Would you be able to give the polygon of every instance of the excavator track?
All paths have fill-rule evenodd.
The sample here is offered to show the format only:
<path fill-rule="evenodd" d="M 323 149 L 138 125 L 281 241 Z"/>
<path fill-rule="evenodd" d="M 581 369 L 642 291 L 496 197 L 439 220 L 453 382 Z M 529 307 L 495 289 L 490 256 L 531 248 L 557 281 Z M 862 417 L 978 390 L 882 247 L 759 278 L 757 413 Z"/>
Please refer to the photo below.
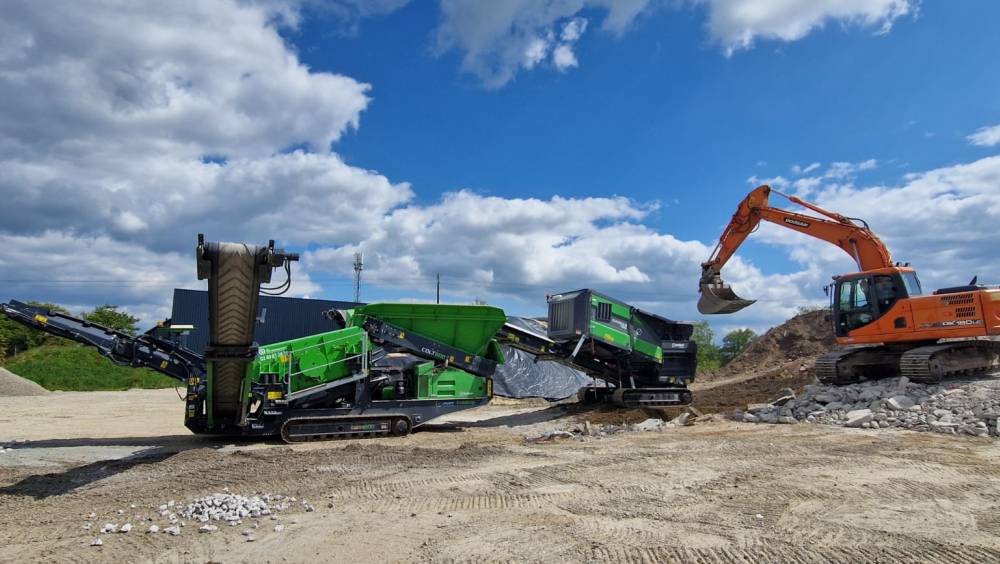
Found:
<path fill-rule="evenodd" d="M 869 360 L 879 358 L 885 347 L 876 345 L 874 346 L 864 346 L 841 349 L 822 356 L 815 362 L 815 370 L 817 378 L 822 384 L 843 385 L 859 382 L 863 375 L 860 369 L 860 363 L 854 362 L 865 358 Z"/>
<path fill-rule="evenodd" d="M 931 384 L 938 383 L 945 377 L 982 371 L 997 367 L 1000 356 L 1000 342 L 984 340 L 946 342 L 914 348 L 903 354 L 899 363 L 900 374 L 915 382 Z"/>
<path fill-rule="evenodd" d="M 821 384 L 844 385 L 858 382 L 863 378 L 878 378 L 902 375 L 917 383 L 937 383 L 947 376 L 977 372 L 1000 366 L 1000 342 L 985 340 L 969 340 L 939 343 L 907 349 L 896 346 L 876 345 L 847 348 L 832 352 L 817 359 L 815 366 L 816 375 Z"/>

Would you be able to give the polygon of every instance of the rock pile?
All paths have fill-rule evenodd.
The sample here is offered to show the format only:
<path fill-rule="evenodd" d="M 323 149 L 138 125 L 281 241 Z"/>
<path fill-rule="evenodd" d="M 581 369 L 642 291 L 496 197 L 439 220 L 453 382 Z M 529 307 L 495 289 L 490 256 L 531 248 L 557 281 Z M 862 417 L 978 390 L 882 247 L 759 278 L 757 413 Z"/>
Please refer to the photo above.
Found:
<path fill-rule="evenodd" d="M 289 505 L 283 495 L 270 495 L 247 497 L 229 493 L 218 493 L 196 499 L 179 511 L 178 515 L 182 518 L 206 524 L 210 521 L 223 521 L 232 526 L 239 524 L 246 518 L 258 518 L 271 515 L 273 511 L 282 511 L 287 509 Z M 172 522 L 168 504 L 160 507 L 160 515 L 166 517 Z M 206 532 L 211 532 L 216 529 L 202 528 Z"/>
<path fill-rule="evenodd" d="M 979 436 L 1000 436 L 1000 382 L 988 379 L 971 382 L 953 382 L 940 385 L 911 384 L 906 377 L 901 377 L 842 386 L 822 385 L 808 385 L 800 396 L 786 395 L 770 403 L 750 405 L 745 412 L 737 412 L 736 416 L 746 422 L 765 423 L 816 423 L 863 428 L 893 428 Z"/>
<path fill-rule="evenodd" d="M 150 534 L 162 533 L 173 536 L 181 535 L 182 529 L 190 522 L 198 526 L 197 530 L 202 533 L 216 533 L 220 527 L 211 522 L 223 522 L 232 527 L 242 524 L 244 520 L 258 519 L 269 516 L 273 520 L 277 519 L 276 512 L 285 511 L 298 500 L 302 509 L 308 513 L 316 510 L 308 501 L 276 494 L 262 494 L 249 497 L 229 493 L 227 488 L 226 493 L 218 493 L 196 499 L 183 506 L 172 500 L 158 507 L 158 515 L 168 523 L 163 527 L 151 523 L 145 533 Z M 134 528 L 130 522 L 120 526 L 115 523 L 106 523 L 100 530 L 100 534 L 119 533 L 128 533 Z M 254 542 L 252 532 L 260 526 L 254 521 L 252 530 L 243 531 L 247 542 Z M 84 523 L 83 530 L 89 530 L 97 516 L 93 511 L 87 517 L 90 521 Z M 99 537 L 91 546 L 100 546 L 104 543 Z M 125 510 L 117 510 L 118 515 L 124 514 Z M 153 522 L 155 517 L 148 517 L 147 521 Z M 133 503 L 130 508 L 137 508 Z"/>

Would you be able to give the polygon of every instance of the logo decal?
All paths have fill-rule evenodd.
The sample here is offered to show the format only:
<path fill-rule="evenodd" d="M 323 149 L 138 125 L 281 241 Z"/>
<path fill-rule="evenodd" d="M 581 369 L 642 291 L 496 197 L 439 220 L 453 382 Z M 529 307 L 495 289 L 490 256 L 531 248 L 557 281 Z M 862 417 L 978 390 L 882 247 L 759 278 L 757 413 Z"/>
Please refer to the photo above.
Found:
<path fill-rule="evenodd" d="M 810 227 L 810 223 L 803 221 L 787 217 L 782 220 L 788 224 L 804 228 Z"/>
<path fill-rule="evenodd" d="M 982 325 L 982 319 L 968 319 L 966 320 L 945 321 L 934 323 L 926 323 L 921 325 L 921 328 L 944 327 L 966 326 L 975 325 Z"/>

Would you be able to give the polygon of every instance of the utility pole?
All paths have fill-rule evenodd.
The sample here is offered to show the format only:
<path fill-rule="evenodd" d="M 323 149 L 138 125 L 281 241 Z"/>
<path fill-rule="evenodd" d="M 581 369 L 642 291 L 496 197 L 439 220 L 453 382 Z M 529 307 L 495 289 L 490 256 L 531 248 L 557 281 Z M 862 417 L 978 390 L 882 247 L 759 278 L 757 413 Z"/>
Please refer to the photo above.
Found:
<path fill-rule="evenodd" d="M 363 253 L 357 251 L 354 255 L 354 261 L 353 266 L 355 274 L 354 281 L 354 300 L 356 303 L 360 303 L 361 273 L 363 269 Z"/>
<path fill-rule="evenodd" d="M 436 303 L 440 305 L 440 273 L 437 274 L 436 285 Z"/>

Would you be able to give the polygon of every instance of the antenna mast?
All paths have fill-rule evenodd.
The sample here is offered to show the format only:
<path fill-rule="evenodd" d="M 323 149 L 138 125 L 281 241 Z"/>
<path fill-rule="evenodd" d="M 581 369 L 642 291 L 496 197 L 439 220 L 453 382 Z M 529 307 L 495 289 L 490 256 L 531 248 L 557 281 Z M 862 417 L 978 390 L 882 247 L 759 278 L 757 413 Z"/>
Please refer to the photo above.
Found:
<path fill-rule="evenodd" d="M 360 300 L 361 274 L 363 267 L 363 253 L 357 251 L 354 255 L 354 261 L 353 266 L 355 274 L 354 279 L 354 301 L 359 304 Z"/>

